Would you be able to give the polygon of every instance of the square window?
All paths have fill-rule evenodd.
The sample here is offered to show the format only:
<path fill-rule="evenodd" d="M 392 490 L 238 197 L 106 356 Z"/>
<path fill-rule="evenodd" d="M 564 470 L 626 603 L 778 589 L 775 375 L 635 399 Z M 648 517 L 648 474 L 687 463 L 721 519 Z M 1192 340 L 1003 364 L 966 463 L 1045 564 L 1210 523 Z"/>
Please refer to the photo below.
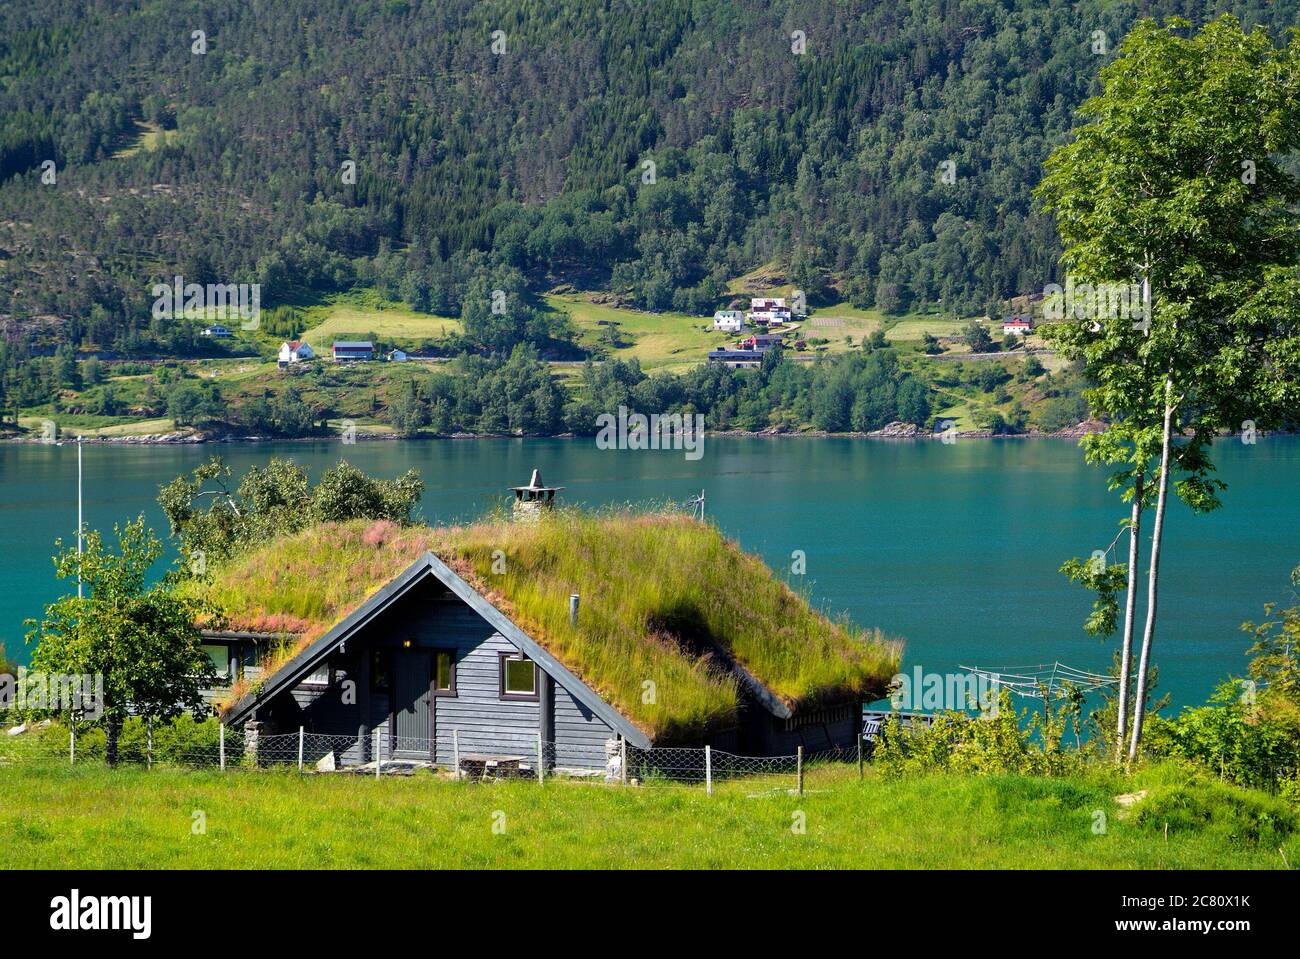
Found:
<path fill-rule="evenodd" d="M 500 657 L 500 690 L 502 699 L 520 699 L 533 700 L 538 698 L 537 689 L 537 673 L 535 663 L 520 655 L 502 653 Z"/>

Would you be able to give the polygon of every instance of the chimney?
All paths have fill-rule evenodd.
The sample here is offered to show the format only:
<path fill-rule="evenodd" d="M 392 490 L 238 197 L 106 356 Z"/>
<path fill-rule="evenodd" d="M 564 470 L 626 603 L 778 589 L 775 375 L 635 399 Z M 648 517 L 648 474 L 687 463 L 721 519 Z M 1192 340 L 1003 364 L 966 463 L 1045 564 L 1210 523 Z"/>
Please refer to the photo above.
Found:
<path fill-rule="evenodd" d="M 512 487 L 515 497 L 513 505 L 513 515 L 516 520 L 537 520 L 544 510 L 552 509 L 555 504 L 555 495 L 564 487 L 548 487 L 543 484 L 539 468 L 534 468 L 528 485 Z"/>

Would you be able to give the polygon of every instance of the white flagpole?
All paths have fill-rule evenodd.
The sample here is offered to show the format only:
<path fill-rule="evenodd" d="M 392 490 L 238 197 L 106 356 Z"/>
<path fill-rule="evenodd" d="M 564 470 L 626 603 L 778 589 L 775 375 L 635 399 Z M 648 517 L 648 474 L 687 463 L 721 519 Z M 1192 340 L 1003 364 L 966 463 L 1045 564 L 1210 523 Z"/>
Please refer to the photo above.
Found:
<path fill-rule="evenodd" d="M 83 550 L 83 499 L 82 490 L 83 486 L 82 451 L 82 434 L 77 436 L 78 482 L 78 512 L 77 551 L 80 562 Z M 78 575 L 78 598 L 83 598 L 83 585 L 79 562 Z"/>

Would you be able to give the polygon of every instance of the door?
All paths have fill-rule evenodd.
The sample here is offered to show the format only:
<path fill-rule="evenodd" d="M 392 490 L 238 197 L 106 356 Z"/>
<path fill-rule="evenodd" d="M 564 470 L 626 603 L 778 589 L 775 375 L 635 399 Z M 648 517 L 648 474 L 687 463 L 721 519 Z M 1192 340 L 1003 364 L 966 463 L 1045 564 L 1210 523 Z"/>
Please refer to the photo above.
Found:
<path fill-rule="evenodd" d="M 432 759 L 433 740 L 431 683 L 432 677 L 432 655 L 427 651 L 399 649 L 394 657 L 395 672 L 394 681 L 394 735 L 393 752 L 395 756 L 407 758 Z"/>

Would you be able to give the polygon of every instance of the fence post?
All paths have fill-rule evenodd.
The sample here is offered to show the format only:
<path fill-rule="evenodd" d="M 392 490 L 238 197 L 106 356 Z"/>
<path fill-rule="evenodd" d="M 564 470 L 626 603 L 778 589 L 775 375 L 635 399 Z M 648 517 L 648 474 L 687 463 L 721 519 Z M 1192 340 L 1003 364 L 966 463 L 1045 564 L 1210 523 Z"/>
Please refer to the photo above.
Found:
<path fill-rule="evenodd" d="M 537 761 L 537 777 L 539 784 L 544 783 L 544 762 L 543 743 L 541 733 L 536 733 Z"/>
<path fill-rule="evenodd" d="M 454 772 L 454 778 L 458 781 L 461 777 L 461 770 L 459 740 L 459 728 L 453 730 L 453 750 Z"/>
<path fill-rule="evenodd" d="M 801 797 L 803 793 L 804 776 L 803 773 L 803 747 L 801 745 L 797 747 L 797 773 L 798 793 Z"/>
<path fill-rule="evenodd" d="M 381 742 L 380 735 L 380 730 L 376 728 L 374 734 L 374 750 L 376 769 L 376 778 L 379 779 L 381 775 L 381 762 L 382 758 L 380 752 L 380 746 Z"/>
<path fill-rule="evenodd" d="M 75 719 L 70 719 L 70 743 L 69 750 L 70 766 L 75 766 Z"/>
<path fill-rule="evenodd" d="M 706 795 L 711 795 L 712 791 L 711 753 L 711 746 L 707 745 L 704 747 L 705 755 Z"/>
<path fill-rule="evenodd" d="M 628 781 L 627 762 L 627 745 L 625 737 L 620 736 L 620 766 L 621 784 L 626 785 Z"/>
<path fill-rule="evenodd" d="M 303 773 L 304 763 L 304 727 L 300 726 L 299 730 L 298 745 L 298 771 Z"/>
<path fill-rule="evenodd" d="M 146 721 L 147 733 L 147 765 L 150 770 L 152 768 L 153 752 L 152 717 L 148 717 Z"/>
<path fill-rule="evenodd" d="M 219 722 L 219 767 L 220 771 L 224 772 L 226 763 L 225 750 L 225 727 L 223 722 Z"/>
<path fill-rule="evenodd" d="M 859 779 L 863 779 L 864 773 L 863 748 L 863 736 L 860 729 L 857 736 L 857 758 Z"/>

